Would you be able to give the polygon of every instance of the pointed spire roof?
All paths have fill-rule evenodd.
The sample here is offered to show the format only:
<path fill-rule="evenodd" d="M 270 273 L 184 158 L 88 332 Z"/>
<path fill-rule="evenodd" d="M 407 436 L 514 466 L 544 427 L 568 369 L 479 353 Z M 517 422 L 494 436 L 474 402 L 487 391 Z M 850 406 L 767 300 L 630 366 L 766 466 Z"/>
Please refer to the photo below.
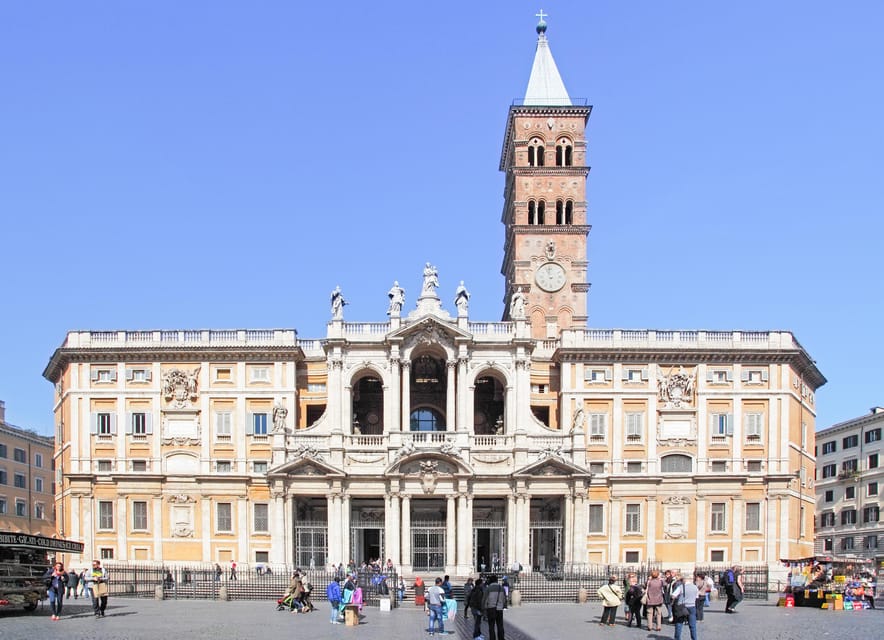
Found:
<path fill-rule="evenodd" d="M 545 33 L 548 26 L 543 18 L 548 16 L 541 11 L 537 15 L 540 19 L 536 29 L 538 36 L 537 46 L 528 86 L 523 103 L 526 106 L 571 106 L 572 102 L 568 94 L 551 53 Z"/>

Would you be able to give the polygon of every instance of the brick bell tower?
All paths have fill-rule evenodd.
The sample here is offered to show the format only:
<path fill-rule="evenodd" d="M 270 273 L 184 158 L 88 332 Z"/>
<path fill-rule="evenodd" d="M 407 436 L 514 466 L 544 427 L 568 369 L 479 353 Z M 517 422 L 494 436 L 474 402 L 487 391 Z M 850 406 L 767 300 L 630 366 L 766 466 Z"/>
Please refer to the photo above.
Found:
<path fill-rule="evenodd" d="M 525 297 L 524 314 L 531 323 L 532 337 L 540 339 L 556 337 L 562 329 L 587 326 L 587 239 L 590 228 L 587 221 L 586 183 L 587 175 L 585 130 L 592 106 L 576 104 L 568 95 L 549 48 L 546 33 L 545 13 L 539 15 L 537 48 L 524 101 L 510 106 L 499 169 L 506 173 L 505 200 L 502 217 L 505 228 L 504 256 L 501 270 L 506 282 L 503 319 L 511 320 L 511 297 L 520 288 Z"/>

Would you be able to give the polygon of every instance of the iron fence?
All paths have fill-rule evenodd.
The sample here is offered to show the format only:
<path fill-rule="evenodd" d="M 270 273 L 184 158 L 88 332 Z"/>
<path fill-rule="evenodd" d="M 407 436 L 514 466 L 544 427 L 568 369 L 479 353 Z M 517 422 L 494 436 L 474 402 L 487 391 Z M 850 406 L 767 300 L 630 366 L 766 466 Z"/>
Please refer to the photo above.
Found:
<path fill-rule="evenodd" d="M 163 599 L 218 599 L 222 596 L 221 587 L 225 587 L 227 600 L 266 600 L 274 603 L 288 592 L 291 577 L 296 568 L 277 566 L 272 570 L 240 572 L 233 576 L 225 570 L 218 576 L 213 564 L 163 566 L 148 564 L 106 561 L 105 566 L 109 579 L 110 595 L 120 597 L 156 597 L 160 587 Z M 366 606 L 380 606 L 380 599 L 389 595 L 392 607 L 398 606 L 394 587 L 398 582 L 398 574 L 394 572 L 357 571 L 359 585 L 363 591 L 363 601 Z M 310 597 L 313 602 L 326 600 L 326 587 L 336 577 L 342 577 L 337 572 L 324 570 L 301 570 L 302 580 L 312 585 Z"/>
<path fill-rule="evenodd" d="M 769 579 L 769 566 L 763 563 L 741 563 L 741 567 L 743 579 L 743 599 L 767 599 L 770 590 Z M 726 563 L 708 563 L 695 566 L 695 572 L 702 572 L 712 577 L 718 591 L 718 599 L 726 598 L 726 591 L 719 586 L 721 575 L 733 565 Z"/>

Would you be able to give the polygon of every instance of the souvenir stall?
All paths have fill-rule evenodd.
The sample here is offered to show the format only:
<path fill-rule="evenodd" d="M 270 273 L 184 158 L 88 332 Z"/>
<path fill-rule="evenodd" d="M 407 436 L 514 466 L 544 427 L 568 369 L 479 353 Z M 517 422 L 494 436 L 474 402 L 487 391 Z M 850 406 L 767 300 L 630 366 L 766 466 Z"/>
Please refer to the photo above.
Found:
<path fill-rule="evenodd" d="M 789 569 L 788 584 L 778 604 L 787 607 L 805 606 L 835 610 L 857 610 L 875 607 L 876 588 L 875 565 L 871 560 L 828 556 L 817 556 L 805 558 L 781 560 Z"/>

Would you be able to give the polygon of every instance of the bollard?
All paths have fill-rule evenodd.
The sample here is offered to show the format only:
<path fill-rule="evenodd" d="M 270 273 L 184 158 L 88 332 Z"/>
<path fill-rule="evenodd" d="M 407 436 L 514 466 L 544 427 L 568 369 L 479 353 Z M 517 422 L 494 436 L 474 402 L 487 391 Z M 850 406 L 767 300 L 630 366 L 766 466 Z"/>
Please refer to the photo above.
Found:
<path fill-rule="evenodd" d="M 156 586 L 155 587 L 155 593 L 154 598 L 157 600 L 163 600 L 164 598 L 164 589 L 162 585 L 158 585 Z"/>
<path fill-rule="evenodd" d="M 578 602 L 582 604 L 586 603 L 588 598 L 588 596 L 586 588 L 581 587 L 578 591 Z"/>
<path fill-rule="evenodd" d="M 218 592 L 218 596 L 219 600 L 225 601 L 229 600 L 228 595 L 227 585 L 222 585 L 221 587 L 220 585 Z"/>
<path fill-rule="evenodd" d="M 516 607 L 520 606 L 522 597 L 521 596 L 521 592 L 517 589 L 512 589 L 510 596 L 510 601 L 512 606 Z"/>

